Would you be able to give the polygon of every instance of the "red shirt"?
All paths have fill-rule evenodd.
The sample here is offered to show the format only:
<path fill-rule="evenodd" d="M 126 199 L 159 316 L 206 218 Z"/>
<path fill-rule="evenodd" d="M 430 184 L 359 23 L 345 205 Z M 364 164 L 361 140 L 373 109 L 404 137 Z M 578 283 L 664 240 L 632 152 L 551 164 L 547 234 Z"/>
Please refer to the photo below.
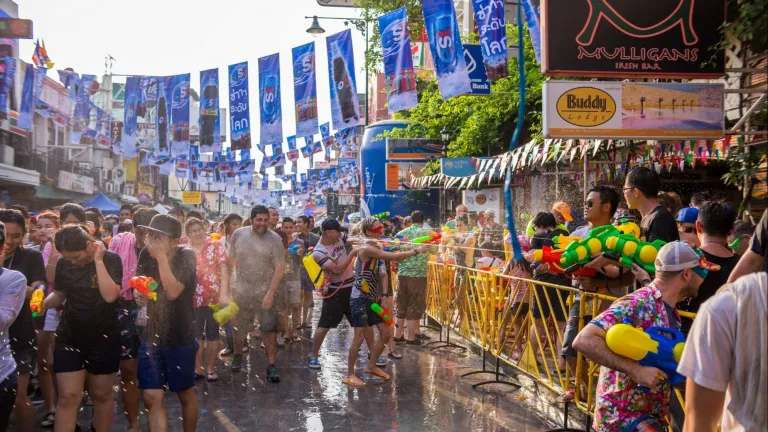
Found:
<path fill-rule="evenodd" d="M 226 262 L 227 255 L 224 246 L 219 242 L 206 237 L 205 243 L 201 251 L 197 256 L 197 282 L 194 303 L 194 307 L 207 307 L 208 305 L 218 303 L 221 282 L 219 265 Z"/>

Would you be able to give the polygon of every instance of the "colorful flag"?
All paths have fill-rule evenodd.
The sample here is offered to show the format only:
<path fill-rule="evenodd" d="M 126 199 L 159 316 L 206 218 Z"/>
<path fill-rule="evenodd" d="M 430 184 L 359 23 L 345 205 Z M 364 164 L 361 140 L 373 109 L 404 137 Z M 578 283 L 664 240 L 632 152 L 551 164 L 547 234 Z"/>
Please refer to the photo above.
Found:
<path fill-rule="evenodd" d="M 219 85 L 218 68 L 200 72 L 200 85 L 201 91 L 200 98 L 199 127 L 200 151 L 206 153 L 221 151 L 220 115 L 219 104 Z"/>
<path fill-rule="evenodd" d="M 303 137 L 317 133 L 318 127 L 318 116 L 316 86 L 315 65 L 315 51 L 314 42 L 309 43 L 292 49 L 296 124 L 296 137 Z"/>
<path fill-rule="evenodd" d="M 251 142 L 249 104 L 248 71 L 248 66 L 247 62 L 230 65 L 228 69 L 229 79 L 229 94 L 231 145 L 232 150 L 251 149 Z"/>
<path fill-rule="evenodd" d="M 465 61 L 463 45 L 461 41 L 453 0 L 421 0 L 426 29 L 429 38 L 431 54 L 434 60 L 439 88 L 442 98 L 446 99 L 472 92 L 471 83 Z"/>
<path fill-rule="evenodd" d="M 171 77 L 171 121 L 170 125 L 171 137 L 171 152 L 172 156 L 177 156 L 189 154 L 190 138 L 190 74 L 181 74 Z M 126 107 L 128 98 L 128 90 L 126 85 Z"/>
<path fill-rule="evenodd" d="M 35 45 L 35 49 L 32 58 L 33 64 L 37 67 L 44 67 L 48 69 L 53 68 L 54 64 L 49 57 L 43 40 L 42 45 L 40 43 L 38 39 Z"/>
<path fill-rule="evenodd" d="M 504 8 L 504 2 L 500 0 L 472 0 L 477 26 L 479 33 L 479 41 L 481 48 L 484 63 L 487 75 L 490 81 L 494 82 L 499 79 L 508 76 L 506 30 Z"/>
<path fill-rule="evenodd" d="M 410 40 L 409 35 L 406 8 L 402 7 L 378 18 L 383 54 L 383 59 L 388 99 L 388 112 L 392 114 L 398 111 L 416 107 L 418 103 Z"/>
<path fill-rule="evenodd" d="M 264 57 L 258 59 L 259 74 L 260 123 L 260 140 L 261 144 L 274 144 L 281 143 L 283 139 L 282 127 L 281 96 L 279 54 L 275 54 Z"/>
<path fill-rule="evenodd" d="M 357 93 L 351 31 L 347 29 L 326 38 L 328 58 L 329 82 L 331 83 L 330 94 L 333 129 L 339 129 L 357 126 L 360 122 L 360 111 Z"/>

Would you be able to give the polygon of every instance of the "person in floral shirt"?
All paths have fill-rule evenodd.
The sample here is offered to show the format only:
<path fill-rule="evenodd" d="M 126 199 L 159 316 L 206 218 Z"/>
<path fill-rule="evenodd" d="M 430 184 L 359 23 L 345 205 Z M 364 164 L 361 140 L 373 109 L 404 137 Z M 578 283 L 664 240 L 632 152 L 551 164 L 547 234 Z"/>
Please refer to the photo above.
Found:
<path fill-rule="evenodd" d="M 194 298 L 196 334 L 199 342 L 199 346 L 196 356 L 196 378 L 206 377 L 209 382 L 217 381 L 218 377 L 214 370 L 214 364 L 219 348 L 219 325 L 213 318 L 213 310 L 209 306 L 213 304 L 227 304 L 229 300 L 229 274 L 226 250 L 222 244 L 206 236 L 203 222 L 196 218 L 189 218 L 185 224 L 185 233 L 189 239 L 189 247 L 195 251 L 197 259 L 197 284 Z M 207 350 L 207 363 L 205 369 L 203 365 L 203 354 Z"/>
<path fill-rule="evenodd" d="M 656 326 L 669 328 L 680 329 L 680 318 L 673 305 L 687 298 L 697 296 L 699 287 L 710 270 L 720 270 L 716 266 L 708 263 L 699 249 L 689 243 L 677 241 L 666 244 L 660 250 L 655 261 L 656 275 L 652 281 L 646 272 L 636 265 L 633 270 L 638 280 L 642 281 L 643 288 L 616 301 L 610 307 L 586 325 L 573 342 L 573 348 L 585 355 L 588 359 L 601 365 L 596 398 L 594 429 L 599 432 L 650 431 L 667 431 L 671 388 L 665 374 L 655 367 L 643 366 L 633 360 L 614 353 L 608 347 L 605 340 L 606 332 L 615 324 L 626 323 L 644 329 Z"/>

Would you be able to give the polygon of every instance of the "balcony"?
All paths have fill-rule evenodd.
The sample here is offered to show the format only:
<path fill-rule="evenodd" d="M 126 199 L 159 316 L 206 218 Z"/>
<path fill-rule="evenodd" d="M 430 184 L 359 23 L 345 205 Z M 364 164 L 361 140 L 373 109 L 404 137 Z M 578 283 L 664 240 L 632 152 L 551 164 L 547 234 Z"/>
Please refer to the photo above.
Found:
<path fill-rule="evenodd" d="M 29 158 L 22 154 L 17 154 L 14 147 L 3 143 L 0 147 L 0 182 L 18 185 L 37 186 L 40 184 L 40 174 L 31 167 Z"/>

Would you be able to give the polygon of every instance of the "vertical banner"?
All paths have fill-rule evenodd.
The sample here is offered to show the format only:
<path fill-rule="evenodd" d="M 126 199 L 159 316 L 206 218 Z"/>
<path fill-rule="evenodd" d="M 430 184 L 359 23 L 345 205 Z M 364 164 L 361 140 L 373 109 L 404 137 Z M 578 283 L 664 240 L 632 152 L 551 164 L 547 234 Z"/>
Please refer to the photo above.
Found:
<path fill-rule="evenodd" d="M 409 35 L 406 9 L 403 7 L 378 18 L 383 54 L 384 68 L 388 98 L 388 112 L 392 114 L 398 111 L 416 107 L 418 102 L 410 40 Z"/>
<path fill-rule="evenodd" d="M 281 143 L 283 139 L 282 128 L 281 97 L 279 54 L 275 54 L 264 57 L 258 59 L 259 77 L 260 123 L 260 145 Z"/>
<path fill-rule="evenodd" d="M 35 76 L 33 96 L 33 100 L 35 111 L 46 118 L 50 115 L 50 112 L 47 104 L 40 100 L 42 93 L 43 85 L 47 72 L 47 68 L 38 67 L 35 72 Z"/>
<path fill-rule="evenodd" d="M 522 0 L 522 3 L 526 21 L 528 28 L 536 60 L 538 64 L 541 64 L 541 37 L 540 14 L 540 0 Z"/>
<path fill-rule="evenodd" d="M 89 87 L 95 81 L 95 76 L 83 74 L 81 78 L 73 77 L 74 82 L 69 89 L 75 88 L 75 106 L 70 129 L 70 144 L 75 145 L 80 144 L 82 135 L 88 127 L 90 119 L 91 104 L 88 91 Z M 136 106 L 139 103 L 137 99 Z"/>
<path fill-rule="evenodd" d="M 156 130 L 155 151 L 156 155 L 161 156 L 170 156 L 170 142 L 171 138 L 170 129 L 170 112 L 172 96 L 172 77 L 158 77 L 157 81 L 158 85 L 157 95 L 156 118 Z"/>
<path fill-rule="evenodd" d="M 190 74 L 174 75 L 171 80 L 172 89 L 171 92 L 171 117 L 172 147 L 171 145 L 172 156 L 186 155 L 189 153 L 190 139 Z M 126 102 L 128 97 L 128 91 L 126 86 Z"/>
<path fill-rule="evenodd" d="M 312 42 L 292 49 L 296 122 L 296 137 L 303 137 L 315 134 L 318 129 L 318 117 L 316 87 L 315 64 L 315 51 L 314 42 Z"/>
<path fill-rule="evenodd" d="M 32 114 L 34 106 L 34 86 L 35 70 L 34 65 L 28 64 L 25 69 L 24 79 L 22 89 L 21 107 L 19 112 L 17 126 L 28 131 L 32 129 Z"/>
<path fill-rule="evenodd" d="M 121 141 L 121 145 L 122 153 L 126 159 L 134 159 L 137 155 L 136 139 L 137 129 L 137 111 L 139 107 L 141 96 L 140 77 L 128 77 L 126 81 L 125 90 L 124 120 Z M 78 94 L 78 108 L 81 104 L 80 97 Z M 77 116 L 77 106 L 76 108 L 76 118 Z"/>
<path fill-rule="evenodd" d="M 219 85 L 218 68 L 200 72 L 200 86 L 201 90 L 200 99 L 199 125 L 200 141 L 200 151 L 206 153 L 217 152 L 221 151 L 220 115 L 219 104 Z"/>
<path fill-rule="evenodd" d="M 328 58 L 329 80 L 331 84 L 330 94 L 333 129 L 339 129 L 357 126 L 360 122 L 360 116 L 356 85 L 354 60 L 351 34 L 351 30 L 347 29 L 326 38 Z"/>
<path fill-rule="evenodd" d="M 482 55 L 487 75 L 491 82 L 494 82 L 501 78 L 508 76 L 506 31 L 504 7 L 504 1 L 500 0 L 472 0 L 477 26 L 479 33 L 479 40 L 482 50 Z"/>
<path fill-rule="evenodd" d="M 231 149 L 234 150 L 251 149 L 251 143 L 249 104 L 248 67 L 247 61 L 229 66 L 228 70 L 229 80 L 229 93 Z"/>
<path fill-rule="evenodd" d="M 471 92 L 471 85 L 464 57 L 464 51 L 460 36 L 453 0 L 421 0 L 423 13 L 432 55 L 435 65 L 439 88 L 442 98 L 446 99 Z"/>
<path fill-rule="evenodd" d="M 15 79 L 17 63 L 15 58 L 5 55 L 3 63 L 0 67 L 0 120 L 4 120 L 8 118 L 8 110 L 10 107 L 9 101 L 10 91 L 15 82 Z"/>

